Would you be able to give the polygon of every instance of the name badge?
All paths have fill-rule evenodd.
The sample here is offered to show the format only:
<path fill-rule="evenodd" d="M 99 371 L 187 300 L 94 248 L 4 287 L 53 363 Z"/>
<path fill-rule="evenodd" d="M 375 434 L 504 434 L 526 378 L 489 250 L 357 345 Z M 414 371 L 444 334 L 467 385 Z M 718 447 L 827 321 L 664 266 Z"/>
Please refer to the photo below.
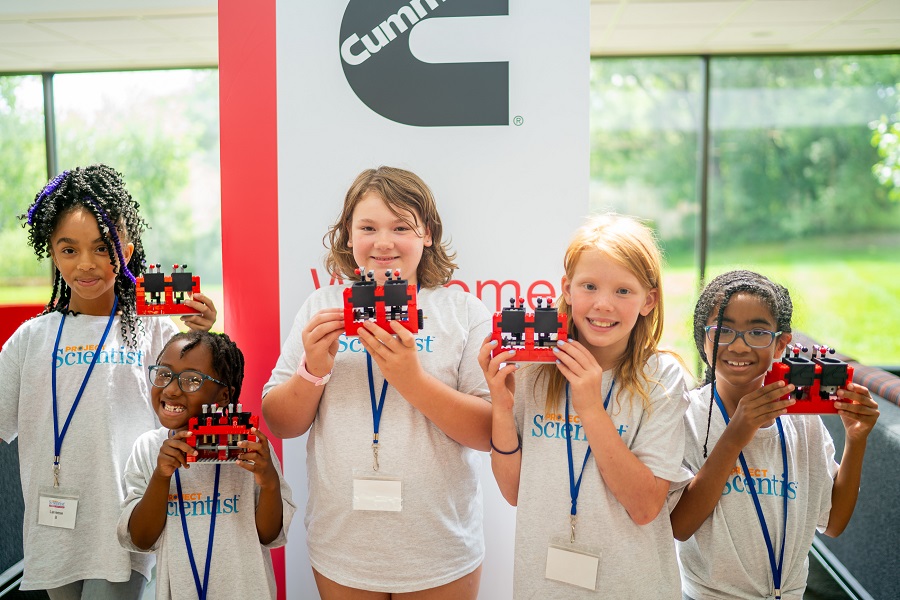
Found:
<path fill-rule="evenodd" d="M 596 550 L 562 540 L 552 540 L 548 548 L 545 578 L 573 585 L 594 591 L 597 587 L 599 568 L 600 554 Z"/>
<path fill-rule="evenodd" d="M 77 490 L 70 488 L 62 488 L 43 486 L 39 489 L 38 516 L 38 524 L 47 526 L 74 529 L 75 525 L 79 494 Z"/>
<path fill-rule="evenodd" d="M 355 472 L 353 480 L 353 510 L 360 510 L 398 512 L 402 510 L 402 480 L 398 477 L 382 474 L 373 475 L 371 471 L 366 473 Z"/>

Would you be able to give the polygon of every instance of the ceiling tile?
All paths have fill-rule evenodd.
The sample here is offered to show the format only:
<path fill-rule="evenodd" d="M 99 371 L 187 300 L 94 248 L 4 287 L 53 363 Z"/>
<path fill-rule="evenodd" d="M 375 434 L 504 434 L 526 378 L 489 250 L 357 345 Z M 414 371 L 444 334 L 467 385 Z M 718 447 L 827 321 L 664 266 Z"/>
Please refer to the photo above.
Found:
<path fill-rule="evenodd" d="M 858 2 L 852 2 L 845 0 L 771 0 L 753 2 L 742 9 L 731 21 L 730 25 L 743 25 L 799 23 L 807 23 L 811 22 L 828 23 L 842 19 L 856 11 Z"/>
<path fill-rule="evenodd" d="M 687 24 L 695 26 L 704 25 L 717 25 L 724 22 L 739 9 L 741 2 L 712 2 L 647 3 L 628 4 L 623 7 L 618 23 L 621 27 L 642 27 L 667 26 Z"/>
<path fill-rule="evenodd" d="M 34 22 L 36 26 L 56 33 L 71 39 L 86 42 L 101 42 L 114 41 L 128 42 L 136 40 L 160 40 L 169 37 L 157 29 L 149 26 L 139 19 L 135 18 L 128 19 L 68 20 L 43 20 Z"/>
<path fill-rule="evenodd" d="M 0 47 L 22 43 L 38 43 L 57 42 L 61 41 L 59 37 L 56 33 L 39 28 L 30 23 L 23 21 L 0 21 Z"/>
<path fill-rule="evenodd" d="M 217 39 L 218 33 L 218 27 L 217 14 L 200 16 L 185 16 L 158 18 L 144 18 L 146 23 L 170 34 L 188 39 Z"/>

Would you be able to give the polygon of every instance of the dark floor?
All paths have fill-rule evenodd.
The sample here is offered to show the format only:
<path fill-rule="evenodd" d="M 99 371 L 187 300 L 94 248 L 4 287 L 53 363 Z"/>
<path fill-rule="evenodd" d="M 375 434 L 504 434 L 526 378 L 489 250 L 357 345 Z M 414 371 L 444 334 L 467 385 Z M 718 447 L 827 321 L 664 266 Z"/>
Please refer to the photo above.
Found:
<path fill-rule="evenodd" d="M 815 556 L 811 553 L 809 559 L 809 574 L 806 592 L 804 595 L 804 600 L 853 600 L 832 577 Z"/>

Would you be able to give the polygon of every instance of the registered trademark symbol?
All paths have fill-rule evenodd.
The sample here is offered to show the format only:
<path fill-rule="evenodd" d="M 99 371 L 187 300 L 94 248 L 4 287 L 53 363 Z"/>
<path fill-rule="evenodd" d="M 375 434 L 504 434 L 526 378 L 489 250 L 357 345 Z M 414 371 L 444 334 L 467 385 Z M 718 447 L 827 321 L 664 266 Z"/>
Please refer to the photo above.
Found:
<path fill-rule="evenodd" d="M 521 116 L 516 116 L 513 121 L 514 125 L 519 126 L 523 125 L 524 121 L 523 117 Z"/>

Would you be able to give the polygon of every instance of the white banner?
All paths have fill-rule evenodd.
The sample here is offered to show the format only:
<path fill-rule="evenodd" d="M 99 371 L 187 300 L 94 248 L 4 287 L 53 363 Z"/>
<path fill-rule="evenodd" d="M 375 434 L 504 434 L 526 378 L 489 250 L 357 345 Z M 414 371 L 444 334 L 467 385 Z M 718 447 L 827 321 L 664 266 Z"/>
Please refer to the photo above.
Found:
<path fill-rule="evenodd" d="M 559 295 L 563 253 L 569 238 L 588 212 L 589 148 L 589 2 L 571 2 L 471 0 L 362 0 L 315 2 L 277 1 L 278 146 L 281 334 L 284 339 L 303 300 L 318 286 L 331 282 L 323 269 L 323 235 L 340 212 L 346 190 L 361 170 L 386 164 L 414 171 L 431 187 L 460 268 L 452 283 L 480 296 L 492 311 L 515 295 L 529 299 Z M 485 454 L 483 476 L 486 548 L 480 598 L 501 599 L 511 597 L 515 511 L 500 497 Z M 296 520 L 287 549 L 287 598 L 307 597 L 315 588 L 308 562 L 302 519 Z M 284 468 L 302 512 L 306 502 L 305 437 L 284 442 Z"/>

